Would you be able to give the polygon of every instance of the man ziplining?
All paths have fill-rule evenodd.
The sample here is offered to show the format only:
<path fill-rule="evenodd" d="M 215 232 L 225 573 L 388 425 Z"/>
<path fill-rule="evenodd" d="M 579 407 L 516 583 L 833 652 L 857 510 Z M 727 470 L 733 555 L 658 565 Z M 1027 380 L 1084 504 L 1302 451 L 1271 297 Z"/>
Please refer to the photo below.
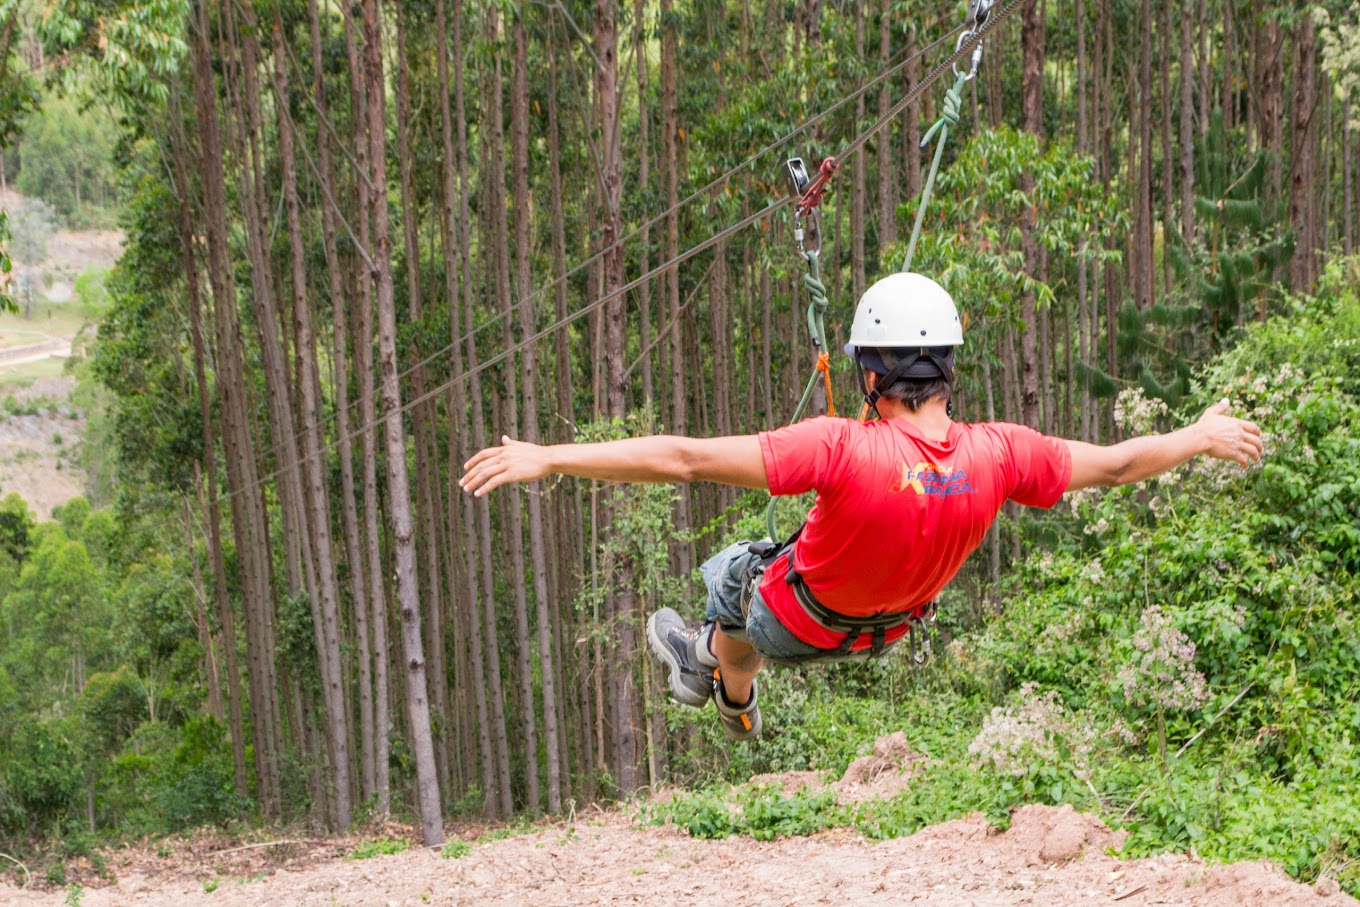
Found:
<path fill-rule="evenodd" d="M 1228 415 L 1226 400 L 1209 408 L 1194 424 L 1163 435 L 1148 435 L 1105 446 L 1054 438 L 1017 424 L 954 422 L 951 411 L 955 349 L 964 339 L 954 300 L 936 282 L 919 274 L 898 272 L 875 283 L 858 302 L 846 351 L 856 359 L 866 403 L 880 418 L 872 423 L 825 416 L 757 435 L 700 439 L 662 435 L 598 443 L 539 446 L 504 438 L 502 446 L 484 449 L 467 462 L 460 486 L 479 497 L 506 483 L 535 481 L 556 473 L 606 481 L 660 483 L 711 481 L 787 495 L 817 492 L 803 527 L 782 545 L 736 543 L 713 556 L 700 567 L 707 590 L 706 618 L 690 626 L 671 608 L 659 609 L 647 622 L 649 646 L 669 672 L 669 688 L 675 700 L 700 709 L 713 699 L 728 738 L 747 741 L 761 730 L 755 678 L 765 660 L 792 665 L 877 655 L 891 647 L 933 608 L 936 597 L 980 543 L 1005 501 L 1050 509 L 1066 491 L 1137 483 L 1203 455 L 1249 465 L 1263 454 L 1259 427 Z"/>

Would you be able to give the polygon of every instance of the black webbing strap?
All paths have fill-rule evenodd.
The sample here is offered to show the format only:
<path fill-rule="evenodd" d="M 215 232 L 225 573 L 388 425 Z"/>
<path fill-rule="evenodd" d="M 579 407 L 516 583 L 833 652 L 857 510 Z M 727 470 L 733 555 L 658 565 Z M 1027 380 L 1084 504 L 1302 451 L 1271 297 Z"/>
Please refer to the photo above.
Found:
<path fill-rule="evenodd" d="M 954 382 L 953 357 L 952 347 L 947 355 L 940 355 L 938 348 L 922 347 L 898 359 L 891 349 L 879 349 L 879 354 L 889 369 L 878 381 L 874 390 L 866 392 L 866 402 L 873 408 L 881 396 L 880 389 L 885 390 L 901 378 L 942 378 L 952 387 Z M 865 381 L 861 373 L 861 385 Z"/>
<path fill-rule="evenodd" d="M 794 565 L 794 548 L 790 545 L 787 552 L 788 568 L 785 580 L 792 589 L 795 598 L 812 620 L 829 631 L 845 635 L 834 653 L 837 657 L 843 657 L 849 655 L 853 647 L 864 634 L 871 634 L 870 650 L 873 656 L 881 655 L 886 647 L 886 634 L 888 630 L 907 624 L 913 616 L 902 612 L 896 612 L 863 616 L 853 616 L 834 611 L 818 601 Z"/>

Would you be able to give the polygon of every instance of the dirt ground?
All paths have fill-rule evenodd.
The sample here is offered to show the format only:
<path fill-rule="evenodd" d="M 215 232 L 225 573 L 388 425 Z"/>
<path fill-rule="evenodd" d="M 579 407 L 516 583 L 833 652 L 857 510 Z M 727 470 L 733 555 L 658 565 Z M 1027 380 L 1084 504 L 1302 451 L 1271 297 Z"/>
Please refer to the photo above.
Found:
<path fill-rule="evenodd" d="M 344 860 L 342 848 L 276 847 L 270 868 L 233 870 L 234 860 L 247 852 L 218 857 L 169 855 L 163 868 L 145 867 L 120 877 L 117 885 L 87 889 L 76 898 L 83 907 L 130 905 L 352 907 L 403 907 L 426 904 L 443 905 L 707 905 L 929 904 L 944 907 L 989 907 L 993 905 L 1196 905 L 1200 907 L 1340 907 L 1359 904 L 1327 880 L 1311 887 L 1294 882 L 1273 866 L 1258 862 L 1212 867 L 1183 854 L 1127 862 L 1105 852 L 1119 839 L 1096 819 L 1064 809 L 1030 806 L 1018 811 L 1008 832 L 994 834 L 980 816 L 944 823 L 907 838 L 873 843 L 845 830 L 765 843 L 739 838 L 716 841 L 693 839 L 674 829 L 636 826 L 621 813 L 610 813 L 516 837 L 475 845 L 469 855 L 447 859 L 426 848 L 362 860 Z M 25 891 L 0 884 L 0 903 L 16 907 L 69 905 L 70 890 Z"/>
<path fill-rule="evenodd" d="M 443 858 L 437 850 L 423 848 L 361 860 L 346 859 L 360 839 L 292 840 L 270 846 L 224 843 L 207 834 L 110 853 L 107 867 L 119 880 L 96 888 L 88 865 L 72 867 L 85 878 L 86 889 L 24 890 L 0 883 L 0 904 L 16 907 L 95 907 L 209 905 L 216 907 L 414 907 L 422 904 L 503 907 L 585 907 L 589 905 L 894 905 L 914 903 L 955 907 L 1129 905 L 1189 905 L 1209 907 L 1360 907 L 1328 878 L 1306 887 L 1264 861 L 1210 867 L 1192 856 L 1171 854 L 1140 860 L 1119 859 L 1124 834 L 1068 807 L 1026 806 L 1014 814 L 1009 830 L 996 833 L 980 815 L 936 825 L 909 837 L 876 843 L 845 829 L 763 843 L 747 838 L 698 840 L 677 829 L 636 824 L 625 810 L 599 811 L 499 840 L 487 840 L 481 827 L 451 828 L 450 838 L 474 842 L 462 857 Z M 809 771 L 753 778 L 754 783 L 781 785 L 787 792 L 805 787 L 831 788 L 842 802 L 889 796 L 909 784 L 921 762 L 900 733 L 879 739 L 872 754 L 854 762 L 837 781 Z M 385 838 L 413 835 L 415 830 L 393 825 L 376 831 Z"/>
<path fill-rule="evenodd" d="M 51 519 L 51 509 L 84 492 L 84 475 L 72 461 L 72 452 L 84 434 L 84 419 L 74 418 L 65 402 L 75 379 L 64 377 L 36 380 L 30 386 L 4 389 L 0 396 L 12 396 L 20 403 L 31 403 L 43 407 L 35 414 L 11 415 L 0 413 L 0 496 L 16 490 L 24 498 L 39 519 Z"/>

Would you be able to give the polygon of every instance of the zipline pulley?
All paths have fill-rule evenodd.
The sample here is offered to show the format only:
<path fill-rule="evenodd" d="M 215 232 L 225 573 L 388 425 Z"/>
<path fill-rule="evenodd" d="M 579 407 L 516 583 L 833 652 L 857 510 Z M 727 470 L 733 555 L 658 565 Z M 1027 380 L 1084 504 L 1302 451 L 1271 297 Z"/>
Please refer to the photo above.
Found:
<path fill-rule="evenodd" d="M 986 22 L 996 0 L 973 0 L 969 6 L 964 29 L 960 34 L 956 43 L 956 51 L 963 47 L 964 43 L 971 39 Z M 983 45 L 980 40 L 973 49 L 969 72 L 965 75 L 960 73 L 956 63 L 953 67 L 954 74 L 966 81 L 972 80 L 978 71 L 983 55 Z"/>

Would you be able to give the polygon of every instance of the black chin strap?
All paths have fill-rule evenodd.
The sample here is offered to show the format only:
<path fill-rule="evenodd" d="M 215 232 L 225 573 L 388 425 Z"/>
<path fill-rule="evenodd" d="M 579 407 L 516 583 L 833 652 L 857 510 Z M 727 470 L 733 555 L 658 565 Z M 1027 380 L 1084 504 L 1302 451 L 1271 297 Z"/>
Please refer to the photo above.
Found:
<path fill-rule="evenodd" d="M 877 413 L 876 405 L 881 396 L 880 388 L 887 388 L 900 379 L 905 378 L 931 379 L 941 377 L 952 387 L 954 380 L 953 358 L 952 347 L 949 354 L 942 356 L 930 348 L 921 347 L 900 358 L 892 350 L 880 348 L 879 353 L 889 370 L 879 378 L 874 390 L 868 390 L 864 365 L 859 363 L 859 376 L 860 388 L 870 409 Z M 952 418 L 952 400 L 947 409 Z"/>

